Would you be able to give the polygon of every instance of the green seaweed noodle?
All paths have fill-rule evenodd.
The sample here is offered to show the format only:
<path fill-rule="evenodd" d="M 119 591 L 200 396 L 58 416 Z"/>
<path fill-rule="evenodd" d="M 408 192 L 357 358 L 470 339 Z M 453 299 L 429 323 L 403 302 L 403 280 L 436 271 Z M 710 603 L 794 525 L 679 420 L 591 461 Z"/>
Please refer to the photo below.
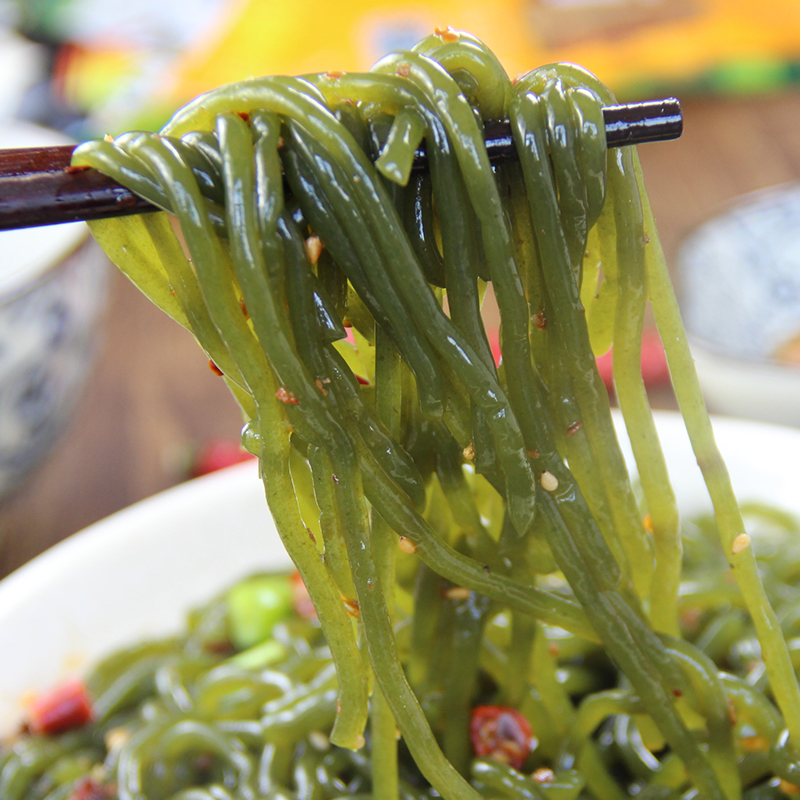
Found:
<path fill-rule="evenodd" d="M 213 604 L 184 640 L 143 646 L 111 659 L 95 673 L 96 721 L 59 737 L 23 737 L 0 755 L 0 795 L 6 800 L 74 798 L 78 777 L 95 771 L 118 800 L 487 798 L 729 800 L 781 797 L 800 782 L 800 696 L 794 670 L 800 648 L 796 529 L 783 527 L 782 556 L 757 562 L 703 405 L 633 147 L 607 150 L 601 109 L 615 100 L 593 76 L 572 64 L 541 67 L 512 82 L 489 50 L 470 35 L 445 31 L 379 61 L 369 73 L 256 78 L 211 92 L 179 111 L 159 134 L 136 132 L 79 146 L 73 164 L 96 167 L 167 212 L 95 222 L 92 231 L 114 261 L 153 302 L 190 331 L 227 381 L 245 416 L 244 445 L 258 456 L 269 509 L 317 610 L 318 623 L 288 617 L 245 656 L 215 655 L 203 644 L 229 612 Z M 678 515 L 640 372 L 641 333 L 648 300 L 662 336 L 677 397 L 715 508 L 716 522 L 693 529 L 683 554 Z M 470 710 L 486 703 L 516 708 L 531 722 L 536 742 L 521 768 L 472 752 Z M 644 505 L 632 488 L 594 359 L 613 343 L 615 388 L 638 468 Z M 483 144 L 483 121 L 510 119 L 519 158 L 491 165 Z M 496 367 L 480 312 L 489 280 L 500 310 L 502 362 Z M 412 171 L 413 151 L 424 142 L 429 169 Z M 105 741 L 113 729 L 128 731 L 118 748 Z"/>

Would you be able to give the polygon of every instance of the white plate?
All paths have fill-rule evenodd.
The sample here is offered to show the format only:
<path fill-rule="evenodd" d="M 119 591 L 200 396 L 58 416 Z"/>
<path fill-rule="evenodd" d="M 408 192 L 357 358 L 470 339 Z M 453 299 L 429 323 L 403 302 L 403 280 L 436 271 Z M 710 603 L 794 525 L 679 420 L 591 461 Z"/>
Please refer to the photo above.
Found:
<path fill-rule="evenodd" d="M 252 461 L 176 487 L 109 517 L 54 547 L 0 583 L 0 732 L 10 729 L 21 719 L 25 694 L 45 688 L 85 667 L 107 652 L 142 638 L 178 631 L 187 610 L 208 599 L 236 579 L 264 567 L 283 568 L 290 566 L 267 512 L 263 492 Z M 717 418 L 714 428 L 740 500 L 760 500 L 800 514 L 800 431 L 759 423 Z M 657 414 L 657 423 L 678 499 L 685 515 L 709 508 L 709 501 L 679 416 Z"/>

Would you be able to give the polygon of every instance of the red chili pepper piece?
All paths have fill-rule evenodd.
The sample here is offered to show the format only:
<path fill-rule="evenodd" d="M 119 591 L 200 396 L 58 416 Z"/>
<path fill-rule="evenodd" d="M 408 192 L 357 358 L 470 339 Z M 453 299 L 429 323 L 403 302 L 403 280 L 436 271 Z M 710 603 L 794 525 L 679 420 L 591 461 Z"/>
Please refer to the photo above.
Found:
<path fill-rule="evenodd" d="M 109 800 L 116 795 L 116 791 L 114 787 L 100 784 L 90 778 L 85 778 L 80 782 L 69 796 L 68 800 Z"/>
<path fill-rule="evenodd" d="M 531 727 L 528 721 L 520 712 L 513 708 L 495 705 L 486 705 L 473 708 L 470 730 L 472 744 L 476 755 L 505 763 L 516 769 L 521 769 L 532 748 L 533 738 Z"/>
<path fill-rule="evenodd" d="M 78 784 L 67 800 L 109 800 L 116 795 L 116 790 L 110 786 L 104 786 L 87 777 Z"/>
<path fill-rule="evenodd" d="M 641 361 L 642 378 L 646 386 L 651 387 L 661 385 L 669 381 L 669 371 L 662 343 L 656 330 L 646 330 L 642 336 Z M 597 359 L 598 370 L 601 378 L 609 390 L 613 390 L 613 348 Z"/>
<path fill-rule="evenodd" d="M 191 466 L 191 476 L 196 477 L 208 474 L 217 470 L 256 458 L 251 454 L 244 450 L 238 442 L 224 439 L 215 439 L 209 441 L 201 447 Z"/>
<path fill-rule="evenodd" d="M 84 684 L 78 680 L 71 680 L 36 699 L 30 709 L 30 729 L 37 734 L 54 735 L 83 726 L 91 720 L 93 711 L 91 700 Z"/>

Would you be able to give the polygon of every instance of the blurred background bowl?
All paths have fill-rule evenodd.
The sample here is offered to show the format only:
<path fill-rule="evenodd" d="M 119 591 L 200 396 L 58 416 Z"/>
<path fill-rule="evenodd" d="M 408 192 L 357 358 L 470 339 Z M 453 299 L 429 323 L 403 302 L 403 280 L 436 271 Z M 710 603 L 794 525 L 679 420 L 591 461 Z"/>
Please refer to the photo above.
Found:
<path fill-rule="evenodd" d="M 0 232 L 0 500 L 6 497 L 45 455 L 63 428 L 80 394 L 96 348 L 98 321 L 105 303 L 107 280 L 107 260 L 90 236 L 84 222 L 50 227 Z M 61 134 L 17 121 L 0 125 L 0 148 L 55 145 L 69 143 Z"/>
<path fill-rule="evenodd" d="M 714 218 L 700 226 L 684 242 L 677 261 L 677 291 L 700 382 L 710 410 L 717 413 L 800 426 L 800 184 L 789 184 L 743 196 Z"/>

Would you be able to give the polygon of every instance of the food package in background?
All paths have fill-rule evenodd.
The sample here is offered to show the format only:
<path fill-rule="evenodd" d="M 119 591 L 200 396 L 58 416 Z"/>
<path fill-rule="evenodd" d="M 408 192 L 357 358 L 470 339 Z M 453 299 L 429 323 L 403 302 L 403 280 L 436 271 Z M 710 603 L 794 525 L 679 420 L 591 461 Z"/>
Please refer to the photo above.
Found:
<path fill-rule="evenodd" d="M 469 30 L 486 42 L 513 76 L 541 64 L 566 60 L 585 65 L 626 99 L 666 91 L 691 90 L 724 92 L 765 89 L 800 78 L 800 2 L 796 0 L 765 0 L 755 6 L 750 0 L 429 0 L 423 4 L 389 0 L 354 0 L 332 4 L 309 0 L 283 4 L 257 0 L 231 3 L 226 25 L 185 53 L 169 86 L 165 86 L 164 103 L 174 106 L 216 85 L 262 74 L 299 74 L 333 69 L 364 70 L 389 49 L 409 46 L 440 25 Z"/>
<path fill-rule="evenodd" d="M 153 127 L 163 123 L 173 110 L 199 94 L 222 84 L 266 74 L 300 74 L 330 70 L 365 70 L 386 51 L 410 46 L 439 26 L 469 30 L 487 43 L 512 75 L 556 60 L 582 63 L 625 99 L 691 91 L 760 91 L 800 79 L 800 2 L 796 0 L 766 0 L 756 5 L 750 0 L 431 0 L 401 3 L 396 0 L 294 0 L 290 3 L 262 0 L 132 0 L 114 4 L 103 0 L 51 0 L 61 9 L 61 34 L 65 42 L 57 76 L 67 98 L 90 113 L 89 131 L 114 133 L 133 127 Z"/>

